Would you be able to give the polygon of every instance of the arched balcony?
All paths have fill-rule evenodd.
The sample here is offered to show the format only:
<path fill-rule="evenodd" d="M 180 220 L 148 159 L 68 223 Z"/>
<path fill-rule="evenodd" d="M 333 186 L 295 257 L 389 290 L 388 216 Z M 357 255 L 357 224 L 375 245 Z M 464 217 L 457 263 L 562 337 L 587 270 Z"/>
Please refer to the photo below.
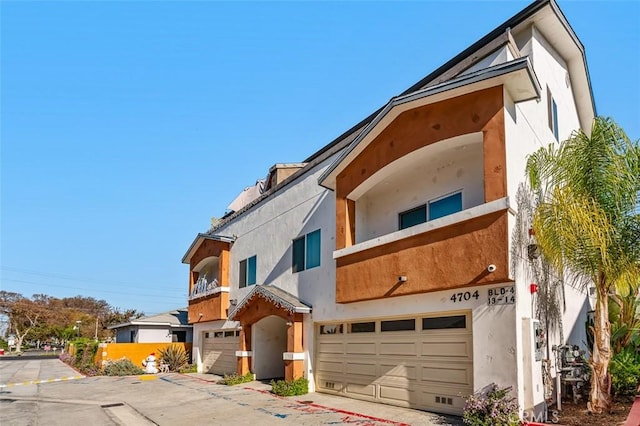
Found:
<path fill-rule="evenodd" d="M 189 301 L 189 323 L 192 324 L 200 322 L 226 319 L 229 306 L 229 253 L 232 240 L 228 238 L 205 234 L 199 234 L 183 258 L 183 263 L 190 264 L 188 297 Z"/>

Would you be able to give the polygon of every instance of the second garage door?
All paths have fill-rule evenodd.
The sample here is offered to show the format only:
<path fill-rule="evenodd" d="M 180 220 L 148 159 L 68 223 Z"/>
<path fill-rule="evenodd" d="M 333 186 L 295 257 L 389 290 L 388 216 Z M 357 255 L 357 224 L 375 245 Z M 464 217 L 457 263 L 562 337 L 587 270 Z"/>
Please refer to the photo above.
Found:
<path fill-rule="evenodd" d="M 463 395 L 473 393 L 473 364 L 471 318 L 469 311 L 436 316 L 424 315 L 407 318 L 384 319 L 317 325 L 316 387 L 319 392 L 335 393 L 355 398 L 450 414 L 461 415 L 464 405 Z"/>
<path fill-rule="evenodd" d="M 202 347 L 203 371 L 206 373 L 210 373 L 222 375 L 235 373 L 237 366 L 237 359 L 234 352 L 238 349 L 239 341 L 238 332 L 233 330 L 228 330 L 224 331 L 211 331 L 203 332 Z"/>

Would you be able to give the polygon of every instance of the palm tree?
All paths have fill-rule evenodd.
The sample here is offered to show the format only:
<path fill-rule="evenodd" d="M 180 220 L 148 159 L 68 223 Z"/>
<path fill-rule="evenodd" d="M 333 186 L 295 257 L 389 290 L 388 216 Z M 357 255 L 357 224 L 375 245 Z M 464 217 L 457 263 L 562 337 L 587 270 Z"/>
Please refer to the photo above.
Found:
<path fill-rule="evenodd" d="M 569 139 L 558 145 L 540 149 L 529 157 L 527 167 L 529 183 L 536 192 L 543 195 L 535 211 L 533 222 L 537 241 L 544 256 L 566 277 L 571 277 L 583 285 L 596 285 L 596 298 L 593 347 L 590 360 L 593 375 L 588 409 L 594 413 L 608 412 L 611 405 L 609 365 L 611 355 L 611 326 L 608 313 L 609 294 L 628 294 L 640 277 L 640 215 L 635 213 L 640 187 L 640 144 L 631 142 L 623 130 L 612 120 L 598 117 L 594 121 L 590 136 L 581 131 L 574 132 Z"/>

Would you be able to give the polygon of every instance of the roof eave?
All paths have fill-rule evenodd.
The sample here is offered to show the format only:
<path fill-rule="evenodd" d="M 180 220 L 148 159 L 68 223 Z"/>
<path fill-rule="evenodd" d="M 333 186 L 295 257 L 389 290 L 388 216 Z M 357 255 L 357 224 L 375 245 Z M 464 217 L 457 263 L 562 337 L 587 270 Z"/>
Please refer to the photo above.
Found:
<path fill-rule="evenodd" d="M 583 63 L 586 76 L 587 84 L 591 101 L 591 106 L 594 117 L 597 116 L 597 110 L 591 82 L 585 50 L 584 46 L 562 11 L 555 1 L 550 1 L 550 6 L 553 11 L 567 32 L 574 42 L 580 53 L 582 58 L 582 63 Z"/>
<path fill-rule="evenodd" d="M 218 235 L 212 235 L 205 233 L 199 233 L 197 235 L 184 255 L 181 262 L 184 264 L 189 264 L 191 258 L 195 252 L 202 242 L 206 239 L 224 242 L 232 243 L 235 238 Z"/>
<path fill-rule="evenodd" d="M 320 185 L 331 190 L 335 190 L 337 176 L 343 168 L 341 166 L 347 158 L 356 148 L 380 123 L 386 115 L 397 107 L 405 104 L 438 96 L 438 101 L 460 96 L 460 90 L 471 88 L 465 93 L 470 93 L 477 90 L 481 90 L 480 85 L 485 85 L 495 79 L 493 86 L 502 84 L 506 86 L 508 91 L 511 80 L 506 77 L 510 74 L 526 73 L 528 88 L 521 95 L 514 90 L 509 91 L 515 103 L 540 98 L 541 90 L 540 84 L 528 58 L 524 57 L 500 64 L 458 77 L 436 85 L 408 94 L 393 98 L 382 108 L 378 114 L 366 127 L 361 133 L 336 159 L 318 179 Z"/>
<path fill-rule="evenodd" d="M 237 315 L 246 308 L 251 300 L 255 297 L 261 297 L 272 302 L 276 305 L 281 307 L 285 310 L 292 313 L 301 313 L 306 314 L 311 313 L 312 309 L 311 307 L 307 306 L 301 301 L 298 300 L 299 303 L 295 305 L 270 291 L 264 286 L 259 285 L 253 288 L 245 297 L 241 302 L 237 304 L 233 310 L 228 315 L 228 319 L 235 320 Z M 289 294 L 290 296 L 295 297 L 295 296 Z"/>

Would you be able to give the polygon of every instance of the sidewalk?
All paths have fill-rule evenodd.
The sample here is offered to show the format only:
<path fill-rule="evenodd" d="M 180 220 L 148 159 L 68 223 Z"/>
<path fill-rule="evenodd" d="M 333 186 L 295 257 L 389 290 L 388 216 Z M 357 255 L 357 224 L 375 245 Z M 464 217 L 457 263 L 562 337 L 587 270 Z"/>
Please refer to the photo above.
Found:
<path fill-rule="evenodd" d="M 405 408 L 370 402 L 315 392 L 300 396 L 292 397 L 281 397 L 271 394 L 271 388 L 269 384 L 258 381 L 248 383 L 224 388 L 241 388 L 246 391 L 259 394 L 268 399 L 278 400 L 282 404 L 287 404 L 291 410 L 319 414 L 323 412 L 330 412 L 341 416 L 349 422 L 358 420 L 364 422 L 397 425 L 452 425 L 457 426 L 463 424 L 461 418 L 443 415 Z M 203 382 L 214 384 L 223 377 L 209 374 L 192 373 L 184 376 Z"/>

